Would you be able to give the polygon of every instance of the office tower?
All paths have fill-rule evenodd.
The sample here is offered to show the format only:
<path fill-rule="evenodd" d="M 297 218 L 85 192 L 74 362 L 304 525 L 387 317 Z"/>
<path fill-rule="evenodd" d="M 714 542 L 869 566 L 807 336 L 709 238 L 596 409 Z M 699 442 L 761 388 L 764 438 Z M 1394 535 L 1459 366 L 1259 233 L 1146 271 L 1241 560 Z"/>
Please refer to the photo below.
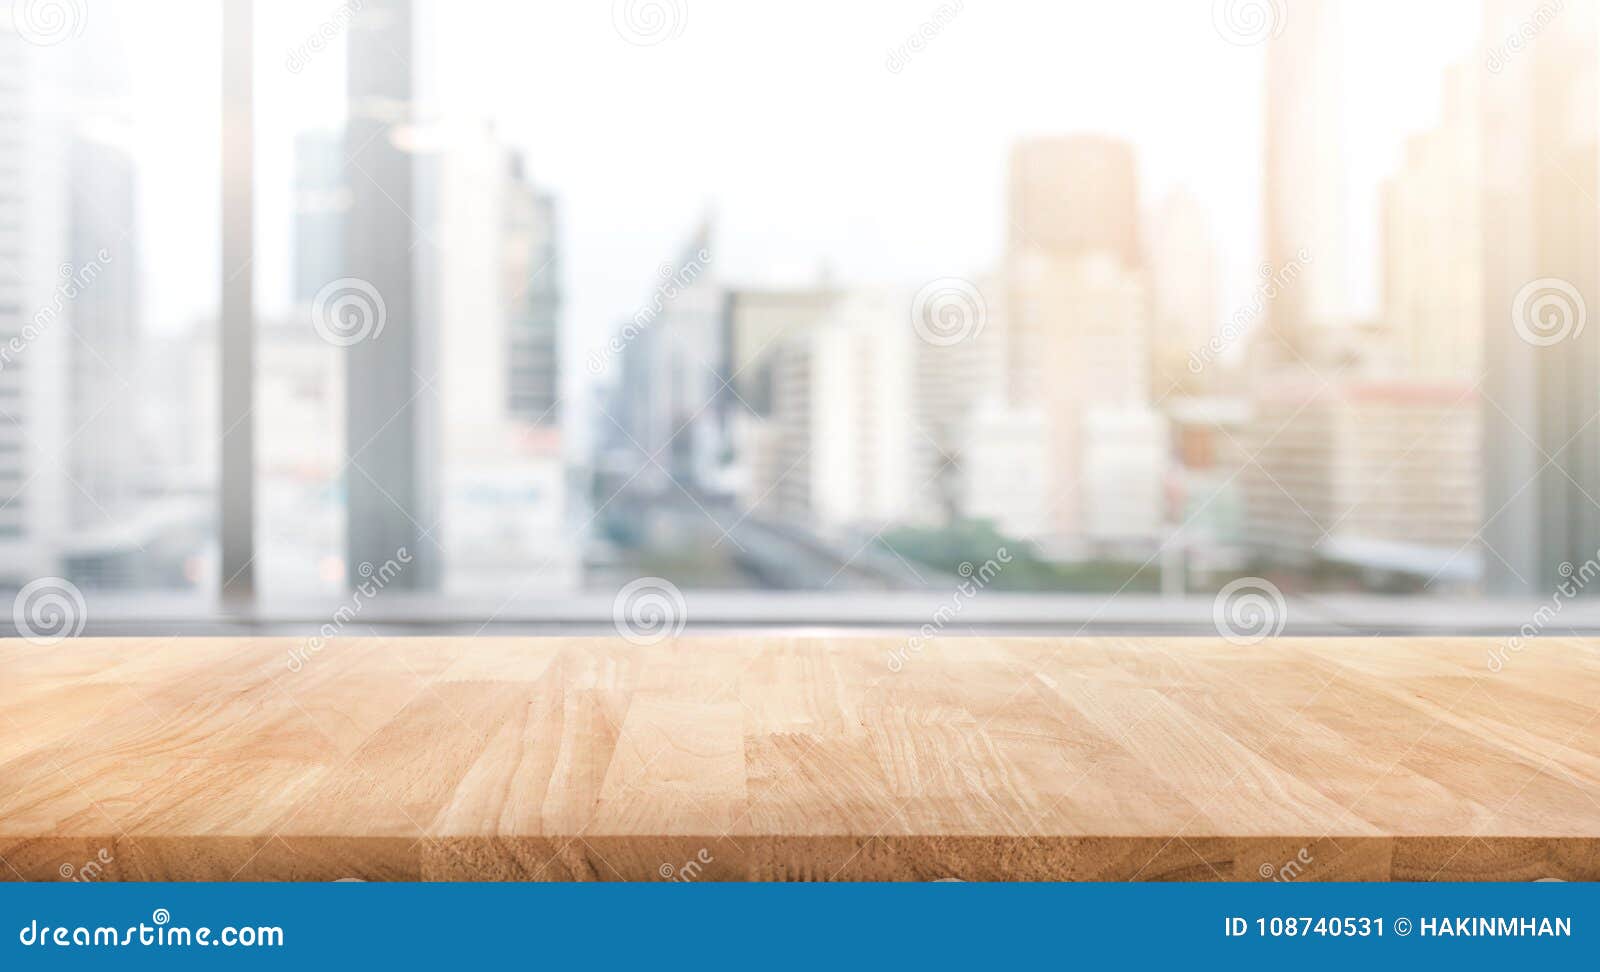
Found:
<path fill-rule="evenodd" d="M 319 295 L 338 290 L 343 297 L 356 293 L 343 285 L 347 224 L 351 217 L 351 178 L 365 178 L 345 163 L 348 147 L 343 130 L 301 131 L 295 138 L 292 183 L 292 263 L 291 296 L 295 315 L 289 320 L 260 320 L 256 329 L 256 496 L 260 520 L 277 526 L 257 533 L 255 546 L 257 587 L 270 598 L 336 594 L 346 582 L 343 549 L 348 530 L 342 484 L 347 477 L 363 475 L 344 463 L 341 437 L 327 430 L 346 428 L 347 348 L 328 341 L 315 324 Z"/>
<path fill-rule="evenodd" d="M 70 309 L 62 317 L 73 339 L 64 343 L 67 382 L 65 423 L 70 440 L 64 447 L 69 486 L 65 500 L 68 529 L 76 546 L 86 541 L 122 549 L 109 553 L 108 560 L 122 562 L 123 577 L 84 577 L 85 584 L 114 583 L 133 579 L 125 575 L 139 551 L 128 522 L 135 516 L 137 450 L 132 401 L 137 394 L 139 323 L 139 228 L 137 218 L 135 168 L 129 147 L 132 120 L 126 105 L 130 77 L 116 17 L 93 23 L 60 52 L 68 56 L 69 89 L 73 101 L 66 144 L 66 247 L 59 260 L 70 270 Z"/>
<path fill-rule="evenodd" d="M 1132 146 L 1120 140 L 1103 136 L 1072 135 L 1021 139 L 1014 145 L 1010 160 L 1009 238 L 1012 249 L 1040 249 L 1064 256 L 1109 251 L 1127 266 L 1137 266 L 1141 258 L 1138 231 L 1136 165 Z"/>
<path fill-rule="evenodd" d="M 739 288 L 727 294 L 727 315 L 730 346 L 731 386 L 756 414 L 769 414 L 771 406 L 771 366 L 784 339 L 796 336 L 814 326 L 843 293 L 834 286 L 820 284 L 816 287 L 787 289 Z"/>
<path fill-rule="evenodd" d="M 411 0 L 368 0 L 354 15 L 349 26 L 347 173 L 352 196 L 343 272 L 355 281 L 355 326 L 366 333 L 345 347 L 347 363 L 346 447 L 354 456 L 347 474 L 346 576 L 353 587 L 365 581 L 362 565 L 383 564 L 404 547 L 414 560 L 391 584 L 400 588 L 427 589 L 438 582 L 437 548 L 430 529 L 436 524 L 438 443 L 435 363 L 440 345 L 436 318 L 430 314 L 432 244 L 418 236 L 432 198 L 417 159 L 398 136 L 414 119 L 417 81 L 411 65 L 419 60 L 415 43 L 416 17 Z"/>
<path fill-rule="evenodd" d="M 1062 324 L 1058 314 L 1032 289 L 1042 275 L 1031 268 L 1042 265 L 1061 266 L 1080 258 L 1107 255 L 1124 270 L 1132 271 L 1140 266 L 1136 167 L 1132 147 L 1115 139 L 1080 135 L 1021 140 L 1012 150 L 1009 181 L 1007 382 L 1013 403 L 1034 403 L 1054 378 L 1043 371 L 1050 330 Z"/>
<path fill-rule="evenodd" d="M 1475 432 L 1479 402 L 1471 385 L 1464 382 L 1429 384 L 1408 380 L 1341 379 L 1330 388 L 1292 376 L 1278 376 L 1258 386 L 1253 415 L 1242 436 L 1242 445 L 1257 458 L 1239 474 L 1245 499 L 1247 540 L 1256 553 L 1281 562 L 1309 565 L 1323 560 L 1381 573 L 1410 575 L 1414 580 L 1470 580 L 1479 555 L 1469 547 L 1482 517 L 1476 485 L 1480 461 Z"/>
<path fill-rule="evenodd" d="M 0 18 L 0 171 L 9 174 L 0 183 L 0 284 L 0 584 L 14 588 L 58 569 L 59 550 L 66 521 L 64 468 L 57 453 L 68 432 L 65 422 L 68 326 L 73 304 L 66 291 L 76 273 L 60 274 L 68 247 L 68 200 L 63 176 L 68 162 L 68 141 L 60 126 L 63 115 L 53 97 L 63 88 L 44 51 L 16 34 L 10 17 Z"/>
<path fill-rule="evenodd" d="M 81 277 L 91 278 L 73 299 L 70 325 L 77 338 L 67 346 L 69 375 L 67 424 L 73 435 L 68 471 L 78 485 L 69 495 L 69 519 L 73 531 L 111 527 L 130 515 L 137 488 L 133 478 L 137 460 L 130 395 L 136 394 L 138 329 L 137 244 L 139 239 L 135 210 L 135 185 L 133 161 L 121 146 L 94 133 L 75 134 L 69 146 L 71 182 L 67 263 Z"/>
<path fill-rule="evenodd" d="M 347 147 L 344 133 L 337 131 L 310 131 L 297 135 L 295 141 L 293 187 L 293 241 L 294 257 L 292 287 L 294 304 L 302 306 L 311 304 L 321 288 L 343 275 L 341 268 L 345 255 L 345 225 L 349 217 L 351 189 L 346 180 L 345 154 Z"/>
<path fill-rule="evenodd" d="M 1484 343 L 1483 245 L 1478 88 L 1487 75 L 1476 63 L 1454 66 L 1446 72 L 1440 121 L 1436 128 L 1409 138 L 1400 170 L 1387 182 L 1384 195 L 1384 317 L 1393 337 L 1393 365 L 1400 374 L 1424 381 L 1477 380 L 1481 373 Z"/>
<path fill-rule="evenodd" d="M 938 495 L 925 464 L 914 412 L 915 366 L 914 333 L 905 321 L 911 297 L 896 290 L 850 292 L 834 303 L 813 328 L 786 340 L 775 364 L 773 409 L 780 443 L 776 465 L 790 471 L 777 486 L 778 508 L 785 516 L 798 517 L 825 534 L 852 528 L 877 529 L 892 523 L 930 523 L 938 519 Z"/>
<path fill-rule="evenodd" d="M 1005 400 L 1006 294 L 1003 275 L 976 275 L 973 281 L 938 282 L 923 288 L 912 302 L 911 314 L 923 314 L 922 322 L 912 321 L 911 330 L 919 339 L 912 342 L 914 376 L 911 403 L 915 424 L 913 446 L 920 480 L 930 480 L 943 520 L 953 517 L 961 507 L 963 450 L 968 441 L 967 425 L 981 402 L 1001 403 Z M 929 330 L 931 320 L 941 313 L 937 291 L 943 287 L 948 301 L 944 308 L 957 330 L 949 334 Z M 940 339 L 927 341 L 925 332 L 934 334 Z"/>
<path fill-rule="evenodd" d="M 561 421 L 559 367 L 560 344 L 559 325 L 562 302 L 560 249 L 558 235 L 556 199 L 529 180 L 522 157 L 512 154 L 506 161 L 504 262 L 507 323 L 507 398 L 510 415 L 535 425 L 556 429 Z"/>
<path fill-rule="evenodd" d="M 786 453 L 794 463 L 805 458 L 802 453 L 786 452 L 780 425 L 775 419 L 775 370 L 787 341 L 798 339 L 817 325 L 841 297 L 840 289 L 824 284 L 811 288 L 779 289 L 742 288 L 727 294 L 730 386 L 735 397 L 728 409 L 728 431 L 733 457 L 731 488 L 740 509 L 760 518 L 776 515 L 781 499 L 778 488 L 793 470 L 783 461 Z"/>
<path fill-rule="evenodd" d="M 996 531 L 1009 538 L 1029 540 L 1046 536 L 1051 526 L 1049 496 L 1051 485 L 1046 418 L 1041 408 L 1015 408 L 993 398 L 977 404 L 964 426 L 960 458 L 960 513 L 967 519 L 989 522 Z"/>
<path fill-rule="evenodd" d="M 343 504 L 339 502 L 340 475 L 344 468 L 343 443 L 328 431 L 343 426 L 346 405 L 343 349 L 330 345 L 305 323 L 303 308 L 293 318 L 260 320 L 256 338 L 256 408 L 262 417 L 256 438 L 256 494 L 262 520 L 273 528 L 257 532 L 256 545 L 258 587 L 265 596 L 282 598 L 338 595 L 345 581 L 340 565 L 345 522 Z"/>
<path fill-rule="evenodd" d="M 1483 525 L 1487 588 L 1494 593 L 1546 596 L 1566 579 L 1564 564 L 1583 565 L 1600 547 L 1600 435 L 1600 319 L 1600 173 L 1596 130 L 1600 123 L 1596 0 L 1571 0 L 1553 17 L 1539 17 L 1533 0 L 1490 0 L 1485 6 L 1485 42 L 1498 52 L 1505 38 L 1522 38 L 1532 24 L 1541 25 L 1534 36 L 1492 65 L 1500 68 L 1483 81 L 1483 284 L 1485 348 L 1483 477 L 1488 518 Z"/>
<path fill-rule="evenodd" d="M 1338 0 L 1293 0 L 1284 11 L 1281 34 L 1266 44 L 1265 194 L 1265 256 L 1273 274 L 1298 261 L 1306 265 L 1270 304 L 1265 330 L 1257 340 L 1268 363 L 1313 354 L 1322 330 L 1340 327 L 1348 318 L 1346 267 L 1346 197 Z M 1303 250 L 1310 259 L 1298 260 Z"/>
<path fill-rule="evenodd" d="M 565 471 L 557 403 L 559 373 L 556 366 L 557 302 L 553 201 L 534 188 L 520 161 L 487 123 L 451 127 L 449 140 L 428 156 L 436 202 L 428 228 L 434 241 L 432 309 L 447 340 L 440 342 L 441 454 L 442 480 L 439 540 L 444 552 L 444 590 L 504 596 L 531 589 L 560 590 L 576 585 L 577 547 L 564 533 Z"/>
<path fill-rule="evenodd" d="M 1102 534 L 1127 513 L 1099 502 L 1120 492 L 1147 501 L 1148 508 L 1136 519 L 1142 534 L 1148 525 L 1159 521 L 1159 497 L 1130 477 L 1135 469 L 1153 470 L 1156 484 L 1165 450 L 1150 402 L 1148 298 L 1142 274 L 1127 267 L 1107 251 L 1091 256 L 1050 257 L 1041 253 L 1012 270 L 1030 307 L 1043 325 L 1039 358 L 1048 365 L 1050 380 L 1039 400 L 1047 421 L 1052 482 L 1049 499 L 1051 532 L 1068 540 Z M 1111 439 L 1138 432 L 1120 445 L 1140 451 L 1142 459 L 1104 460 Z"/>
<path fill-rule="evenodd" d="M 1190 356 L 1203 350 L 1214 334 L 1220 319 L 1219 287 L 1221 268 L 1210 217 L 1204 206 L 1189 192 L 1180 188 L 1168 194 L 1152 214 L 1146 238 L 1147 262 L 1152 290 L 1152 356 L 1153 392 L 1157 402 L 1197 379 L 1189 369 Z"/>
<path fill-rule="evenodd" d="M 1087 135 L 1023 140 L 1012 151 L 1005 326 L 1008 392 L 1012 407 L 1043 409 L 1051 474 L 1046 532 L 1072 545 L 1114 527 L 1113 519 L 1127 520 L 1127 510 L 1102 502 L 1117 494 L 1143 498 L 1146 493 L 1126 476 L 1160 467 L 1159 419 L 1150 416 L 1150 300 L 1139 238 L 1137 171 L 1131 146 L 1116 140 Z M 1109 456 L 1112 436 L 1140 432 L 1124 444 L 1142 455 L 1139 460 Z M 1139 533 L 1161 517 L 1155 502 L 1133 521 Z"/>
<path fill-rule="evenodd" d="M 735 400 L 721 385 L 729 373 L 725 290 L 715 276 L 715 251 L 708 220 L 701 224 L 673 260 L 659 266 L 653 286 L 604 347 L 592 353 L 589 368 L 601 374 L 621 359 L 622 393 L 610 418 L 621 426 L 623 451 L 645 466 L 629 487 L 639 494 L 687 493 L 728 494 L 734 491 L 728 466 L 728 417 Z"/>
<path fill-rule="evenodd" d="M 89 125 L 72 136 L 69 146 L 70 195 L 66 261 L 77 281 L 66 323 L 74 338 L 63 346 L 67 375 L 65 422 L 69 437 L 65 459 L 70 479 L 65 497 L 68 542 L 74 551 L 69 573 L 83 587 L 131 587 L 143 582 L 141 561 L 151 553 L 139 499 L 139 454 L 134 405 L 139 393 L 139 346 L 138 241 L 133 160 L 117 141 L 120 131 L 111 123 L 103 132 Z"/>
<path fill-rule="evenodd" d="M 1235 567 L 1244 563 L 1242 546 L 1244 517 L 1242 471 L 1249 456 L 1243 446 L 1249 435 L 1253 403 L 1245 394 L 1172 397 L 1161 408 L 1169 423 L 1174 463 L 1171 479 L 1173 517 L 1182 527 L 1174 541 L 1190 568 Z"/>

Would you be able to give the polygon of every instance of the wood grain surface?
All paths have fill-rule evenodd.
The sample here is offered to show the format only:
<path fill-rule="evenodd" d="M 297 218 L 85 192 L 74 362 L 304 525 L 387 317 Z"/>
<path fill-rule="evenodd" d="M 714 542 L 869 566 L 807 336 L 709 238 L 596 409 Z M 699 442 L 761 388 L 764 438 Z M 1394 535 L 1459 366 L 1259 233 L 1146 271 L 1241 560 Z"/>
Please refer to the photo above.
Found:
<path fill-rule="evenodd" d="M 1215 639 L 934 638 L 912 653 L 901 638 L 681 638 L 642 648 L 616 639 L 363 638 L 333 640 L 312 652 L 304 639 L 78 639 L 50 646 L 0 640 L 0 876 L 12 880 L 377 880 L 979 880 L 1600 879 L 1600 642 L 1545 637 L 1510 655 L 1493 640 L 1281 639 L 1243 647 Z"/>

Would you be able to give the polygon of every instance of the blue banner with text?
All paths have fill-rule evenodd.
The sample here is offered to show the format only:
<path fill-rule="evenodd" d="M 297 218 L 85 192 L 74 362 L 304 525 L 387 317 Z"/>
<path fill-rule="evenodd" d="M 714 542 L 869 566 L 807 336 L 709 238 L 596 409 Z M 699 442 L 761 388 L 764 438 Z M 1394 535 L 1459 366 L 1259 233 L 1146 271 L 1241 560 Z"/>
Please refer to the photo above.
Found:
<path fill-rule="evenodd" d="M 949 967 L 990 968 L 1046 962 L 1057 968 L 1104 962 L 1136 968 L 1205 962 L 1366 968 L 1448 962 L 1453 969 L 1498 966 L 1509 960 L 1593 966 L 1599 945 L 1600 885 L 1589 883 L 1465 884 L 931 884 L 750 885 L 665 883 L 657 884 L 0 884 L 0 968 L 309 966 L 356 961 L 363 967 L 412 967 L 465 961 L 515 963 L 520 967 L 638 967 L 663 961 L 716 968 Z"/>

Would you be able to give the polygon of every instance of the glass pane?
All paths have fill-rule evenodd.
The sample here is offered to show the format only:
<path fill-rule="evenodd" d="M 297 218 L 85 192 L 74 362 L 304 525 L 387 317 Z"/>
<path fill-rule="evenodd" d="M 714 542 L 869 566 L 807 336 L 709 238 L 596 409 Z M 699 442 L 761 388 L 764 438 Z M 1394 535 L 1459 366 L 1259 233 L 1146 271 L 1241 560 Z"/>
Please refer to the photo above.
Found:
<path fill-rule="evenodd" d="M 132 15 L 112 5 L 19 5 L 0 25 L 0 587 L 18 590 L 13 617 L 19 627 L 75 634 L 93 605 L 137 592 L 209 601 L 215 589 L 216 367 L 203 348 L 214 336 L 218 273 L 217 217 L 218 59 L 214 5 L 187 2 L 175 4 L 159 18 Z M 150 615 L 171 600 L 146 600 Z"/>
<path fill-rule="evenodd" d="M 255 41 L 255 300 L 255 560 L 262 615 L 303 622 L 384 591 L 380 613 L 481 625 L 511 618 L 612 620 L 638 596 L 701 620 L 919 620 L 924 606 L 991 590 L 974 619 L 1217 629 L 1237 604 L 1333 629 L 1369 618 L 1447 630 L 1516 626 L 1539 603 L 1600 573 L 1600 332 L 1587 319 L 1600 297 L 1600 88 L 1593 4 L 1373 2 L 1059 4 L 820 1 L 799 17 L 729 0 L 624 0 L 608 5 L 295 0 L 257 6 Z M 10 586 L 62 575 L 83 589 L 209 592 L 216 588 L 218 189 L 218 12 L 204 3 L 158 19 L 69 4 L 69 23 L 8 25 L 0 91 L 0 325 L 10 340 L 0 380 L 0 580 Z"/>

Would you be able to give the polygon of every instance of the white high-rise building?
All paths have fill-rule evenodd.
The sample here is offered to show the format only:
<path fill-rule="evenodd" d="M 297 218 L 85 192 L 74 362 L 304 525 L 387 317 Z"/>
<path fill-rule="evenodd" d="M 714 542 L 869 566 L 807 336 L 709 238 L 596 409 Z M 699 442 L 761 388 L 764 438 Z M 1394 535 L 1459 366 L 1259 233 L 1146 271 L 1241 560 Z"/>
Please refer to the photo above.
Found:
<path fill-rule="evenodd" d="M 530 291 L 549 295 L 553 227 L 538 222 L 551 208 L 529 205 L 540 200 L 517 159 L 487 125 L 452 132 L 431 160 L 438 201 L 432 235 L 436 288 L 433 307 L 440 328 L 440 387 L 443 488 L 439 540 L 445 551 L 445 590 L 509 593 L 538 584 L 543 589 L 569 590 L 577 585 L 578 547 L 565 533 L 566 487 L 562 438 L 555 411 L 554 320 L 531 320 Z M 540 362 L 528 354 L 537 336 L 548 343 Z M 529 415 L 536 400 L 545 406 Z"/>
<path fill-rule="evenodd" d="M 1131 497 L 1146 496 L 1142 484 L 1131 481 L 1132 470 L 1159 467 L 1166 450 L 1142 434 L 1136 448 L 1155 451 L 1139 461 L 1107 460 L 1105 437 L 1119 435 L 1118 428 L 1148 429 L 1156 421 L 1150 406 L 1148 299 L 1142 274 L 1106 252 L 1084 256 L 1050 259 L 1039 253 L 1012 270 L 1023 279 L 1036 313 L 1045 321 L 1043 360 L 1052 373 L 1041 402 L 1046 418 L 1052 480 L 1048 503 L 1052 533 L 1069 540 L 1103 536 L 1119 526 L 1094 520 L 1114 515 L 1097 498 L 1119 489 Z M 1155 505 L 1134 519 L 1140 526 L 1161 520 Z"/>
<path fill-rule="evenodd" d="M 916 374 L 915 335 L 909 323 L 910 296 L 896 291 L 864 291 L 845 295 L 807 332 L 787 341 L 775 365 L 773 405 L 780 445 L 776 465 L 792 471 L 778 484 L 779 509 L 786 515 L 800 515 L 824 533 L 852 528 L 875 529 L 891 523 L 932 522 L 937 516 L 939 497 L 934 470 L 928 469 L 914 412 Z"/>
<path fill-rule="evenodd" d="M 1145 236 L 1152 294 L 1152 347 L 1155 397 L 1160 400 L 1193 377 L 1188 368 L 1189 356 L 1203 349 L 1214 334 L 1220 319 L 1220 259 L 1208 211 L 1190 192 L 1179 189 L 1166 196 L 1153 213 Z"/>
<path fill-rule="evenodd" d="M 1393 337 L 1393 363 L 1400 374 L 1427 381 L 1476 380 L 1481 376 L 1485 338 L 1484 328 L 1481 127 L 1478 93 L 1485 74 L 1476 63 L 1452 67 L 1446 74 L 1440 125 L 1409 140 L 1402 165 L 1385 187 L 1384 292 L 1385 321 Z"/>
<path fill-rule="evenodd" d="M 1282 33 L 1266 45 L 1265 212 L 1265 257 L 1273 272 L 1300 261 L 1307 265 L 1272 303 L 1268 322 L 1272 337 L 1294 350 L 1276 356 L 1289 357 L 1318 342 L 1317 331 L 1348 324 L 1350 313 L 1345 255 L 1347 199 L 1345 137 L 1342 113 L 1340 21 L 1337 0 L 1291 0 L 1281 17 Z M 1297 258 L 1302 249 L 1310 256 L 1306 262 Z"/>
<path fill-rule="evenodd" d="M 1169 452 L 1167 424 L 1162 414 L 1140 402 L 1122 406 L 1090 406 L 1081 418 L 1080 486 L 1083 536 L 1100 547 L 1145 544 L 1161 536 L 1164 525 L 1164 498 Z"/>
<path fill-rule="evenodd" d="M 67 251 L 67 141 L 63 129 L 64 115 L 56 97 L 63 87 L 52 74 L 44 51 L 16 34 L 10 17 L 0 17 L 0 251 L 8 255 L 0 261 L 0 584 L 17 587 L 58 570 L 60 546 L 67 525 L 65 459 L 59 451 L 66 440 L 67 347 L 73 294 L 78 286 L 76 268 L 61 274 Z"/>
<path fill-rule="evenodd" d="M 1563 565 L 1584 563 L 1600 545 L 1600 424 L 1593 419 L 1600 404 L 1600 252 L 1600 19 L 1597 0 L 1486 0 L 1484 32 L 1492 74 L 1482 85 L 1484 395 L 1494 404 L 1482 410 L 1484 508 L 1495 514 L 1482 525 L 1487 587 L 1497 594 L 1543 597 L 1564 583 Z M 1537 37 L 1526 40 L 1529 25 L 1538 26 Z"/>
<path fill-rule="evenodd" d="M 647 496 L 682 491 L 734 494 L 739 487 L 728 465 L 728 418 L 733 395 L 721 385 L 730 372 L 726 334 L 726 291 L 716 277 L 710 223 L 702 223 L 673 261 L 659 266 L 653 288 L 603 347 L 594 352 L 589 365 L 597 374 L 616 366 L 622 375 L 605 427 L 625 465 L 645 466 L 630 482 L 630 490 Z"/>
<path fill-rule="evenodd" d="M 1048 497 L 1051 488 L 1046 417 L 1041 407 L 1015 408 L 995 399 L 977 404 L 964 427 L 961 454 L 961 512 L 966 518 L 990 522 L 997 531 L 1008 537 L 1029 540 L 1046 536 L 1051 525 Z"/>
<path fill-rule="evenodd" d="M 1481 404 L 1473 387 L 1467 382 L 1434 383 L 1354 379 L 1323 386 L 1304 376 L 1278 376 L 1260 388 L 1241 444 L 1256 459 L 1240 473 L 1246 513 L 1246 540 L 1257 552 L 1279 561 L 1308 564 L 1320 559 L 1427 578 L 1451 571 L 1466 580 L 1480 556 L 1469 548 L 1481 521 L 1477 416 Z"/>
<path fill-rule="evenodd" d="M 732 487 L 738 507 L 753 516 L 775 516 L 780 504 L 779 488 L 792 470 L 785 464 L 781 428 L 775 417 L 775 375 L 786 341 L 796 340 L 814 328 L 838 299 L 841 292 L 827 285 L 810 288 L 792 289 L 740 288 L 728 294 L 728 329 L 731 392 L 738 397 L 728 411 L 728 432 L 734 460 Z M 803 453 L 790 454 L 790 463 L 803 459 Z"/>
<path fill-rule="evenodd" d="M 1086 135 L 1023 139 L 1013 146 L 1008 191 L 1009 225 L 1006 274 L 1006 384 L 1012 403 L 1025 406 L 1041 402 L 1056 382 L 1048 349 L 1064 322 L 1051 294 L 1053 270 L 1086 258 L 1112 264 L 1124 271 L 1136 272 L 1142 260 L 1138 238 L 1138 180 L 1133 146 L 1117 139 Z"/>

